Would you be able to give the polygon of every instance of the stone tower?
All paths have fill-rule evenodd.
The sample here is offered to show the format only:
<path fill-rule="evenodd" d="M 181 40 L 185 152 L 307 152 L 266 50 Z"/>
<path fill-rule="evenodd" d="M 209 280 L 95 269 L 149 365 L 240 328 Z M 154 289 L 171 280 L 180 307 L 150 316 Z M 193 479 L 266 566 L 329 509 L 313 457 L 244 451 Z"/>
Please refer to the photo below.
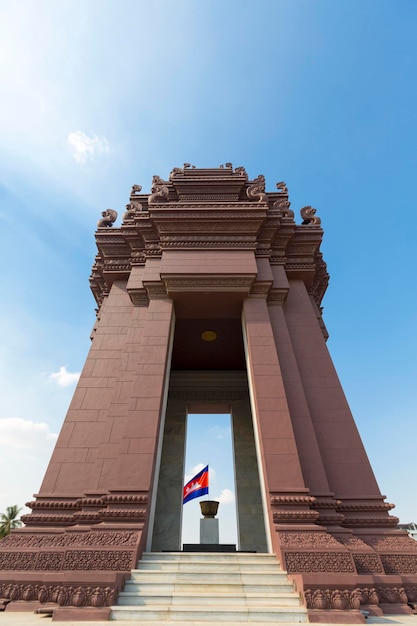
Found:
<path fill-rule="evenodd" d="M 154 175 L 150 195 L 134 185 L 120 227 L 114 227 L 116 211 L 105 211 L 96 231 L 97 251 L 90 283 L 99 308 L 90 351 L 43 482 L 24 520 L 26 526 L 0 542 L 0 597 L 10 601 L 6 610 L 31 609 L 40 602 L 57 602 L 56 619 L 106 617 L 118 591 L 144 551 L 179 550 L 186 413 L 231 413 L 233 426 L 239 549 L 275 553 L 303 595 L 311 619 L 360 621 L 360 606 L 373 612 L 408 612 L 407 601 L 417 601 L 417 545 L 398 526 L 380 492 L 326 346 L 326 331 L 319 307 L 329 279 L 320 249 L 323 230 L 313 207 L 301 208 L 301 223 L 296 223 L 285 183 L 276 183 L 277 191 L 266 193 L 264 176 L 249 181 L 245 168 L 229 165 L 203 170 L 186 164 L 172 171 L 167 182 Z"/>

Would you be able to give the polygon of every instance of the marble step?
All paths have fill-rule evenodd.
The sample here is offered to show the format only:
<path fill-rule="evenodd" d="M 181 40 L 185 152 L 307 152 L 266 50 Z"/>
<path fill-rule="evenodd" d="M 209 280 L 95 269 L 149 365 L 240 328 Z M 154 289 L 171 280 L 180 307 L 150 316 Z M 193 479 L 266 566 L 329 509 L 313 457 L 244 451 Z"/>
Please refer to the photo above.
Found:
<path fill-rule="evenodd" d="M 229 594 L 233 595 L 239 592 L 250 593 L 268 593 L 272 594 L 289 593 L 294 593 L 294 589 L 292 584 L 286 580 L 285 583 L 275 584 L 271 583 L 265 584 L 251 583 L 253 584 L 245 584 L 240 581 L 225 583 L 215 582 L 211 583 L 194 578 L 191 582 L 183 583 L 174 581 L 168 582 L 162 578 L 160 582 L 152 581 L 147 578 L 140 582 L 129 580 L 125 583 L 124 592 L 151 594 L 159 592 L 165 595 L 170 593 L 179 592 L 179 593 L 189 591 L 193 593 Z"/>
<path fill-rule="evenodd" d="M 131 606 L 120 606 L 112 607 L 110 620 L 143 621 L 152 621 L 181 622 L 188 625 L 194 622 L 216 622 L 217 626 L 221 621 L 238 623 L 249 622 L 276 623 L 280 622 L 303 623 L 307 622 L 307 611 L 300 607 L 243 607 L 233 606 L 220 608 L 216 606 L 206 607 L 202 610 L 195 607 L 181 606 L 163 606 L 155 605 L 151 607 Z"/>
<path fill-rule="evenodd" d="M 138 564 L 137 570 L 142 571 L 151 571 L 184 572 L 200 572 L 203 564 L 205 573 L 224 571 L 225 572 L 230 570 L 237 571 L 249 571 L 254 573 L 259 572 L 264 573 L 275 572 L 277 569 L 277 563 L 271 562 L 267 563 L 263 562 L 255 563 L 216 563 L 211 562 L 203 563 L 183 562 L 155 561 L 143 561 Z"/>
<path fill-rule="evenodd" d="M 262 594 L 246 593 L 242 592 L 232 596 L 225 594 L 207 593 L 203 595 L 198 592 L 176 592 L 165 594 L 159 592 L 144 594 L 138 594 L 134 592 L 125 591 L 119 596 L 118 605 L 148 605 L 152 604 L 163 605 L 187 605 L 210 606 L 214 605 L 219 606 L 266 606 L 278 606 L 287 607 L 289 606 L 300 607 L 300 599 L 293 593 L 282 593 L 273 597 L 269 594 Z"/>
<path fill-rule="evenodd" d="M 193 572 L 179 572 L 163 571 L 157 572 L 132 570 L 131 575 L 132 582 L 138 583 L 144 581 L 175 583 L 192 583 L 198 581 L 208 583 L 226 584 L 239 582 L 242 584 L 288 584 L 288 579 L 286 575 L 280 571 L 268 573 L 266 572 L 257 572 L 257 573 L 237 571 L 238 572 L 204 572 L 204 577 L 199 579 L 202 570 Z"/>
<path fill-rule="evenodd" d="M 307 613 L 286 574 L 281 568 L 274 555 L 266 554 L 182 553 L 148 553 L 143 555 L 137 569 L 132 571 L 130 580 L 126 581 L 124 591 L 120 592 L 117 606 L 112 607 L 110 620 L 150 622 L 155 626 L 181 623 L 185 626 L 206 626 L 211 623 L 232 626 L 250 622 L 252 626 L 257 624 L 290 622 L 294 623 L 307 622 Z"/>

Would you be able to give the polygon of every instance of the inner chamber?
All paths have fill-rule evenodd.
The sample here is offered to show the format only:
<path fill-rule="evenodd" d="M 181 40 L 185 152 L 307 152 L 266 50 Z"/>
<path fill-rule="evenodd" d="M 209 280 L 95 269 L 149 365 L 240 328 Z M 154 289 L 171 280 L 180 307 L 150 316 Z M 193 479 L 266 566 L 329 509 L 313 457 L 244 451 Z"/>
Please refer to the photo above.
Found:
<path fill-rule="evenodd" d="M 193 294 L 175 299 L 175 322 L 164 425 L 160 438 L 160 454 L 157 463 L 157 480 L 151 545 L 151 551 L 175 551 L 181 549 L 182 492 L 184 471 L 187 414 L 230 414 L 231 418 L 236 488 L 236 507 L 238 538 L 238 550 L 267 552 L 267 546 L 256 445 L 248 382 L 241 316 L 243 307 L 240 298 L 232 294 Z M 221 525 L 221 512 L 218 519 Z"/>

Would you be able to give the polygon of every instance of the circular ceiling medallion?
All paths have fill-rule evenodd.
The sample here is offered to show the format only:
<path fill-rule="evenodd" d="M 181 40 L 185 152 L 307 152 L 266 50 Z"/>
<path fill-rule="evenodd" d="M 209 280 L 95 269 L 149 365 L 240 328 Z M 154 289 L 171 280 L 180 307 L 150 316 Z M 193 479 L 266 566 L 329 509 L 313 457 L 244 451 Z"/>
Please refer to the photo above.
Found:
<path fill-rule="evenodd" d="M 201 338 L 205 341 L 210 342 L 215 341 L 217 338 L 217 333 L 211 330 L 206 330 L 208 331 L 204 331 L 201 335 Z"/>

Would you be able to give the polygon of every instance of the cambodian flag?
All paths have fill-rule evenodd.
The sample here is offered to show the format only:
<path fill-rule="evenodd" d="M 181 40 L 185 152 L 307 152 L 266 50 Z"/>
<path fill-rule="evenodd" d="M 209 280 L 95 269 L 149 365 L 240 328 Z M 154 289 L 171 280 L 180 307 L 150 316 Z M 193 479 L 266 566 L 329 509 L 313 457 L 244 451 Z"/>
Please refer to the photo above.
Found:
<path fill-rule="evenodd" d="M 209 492 L 209 471 L 208 465 L 198 473 L 184 486 L 183 491 L 183 504 L 195 498 L 201 497 Z"/>

